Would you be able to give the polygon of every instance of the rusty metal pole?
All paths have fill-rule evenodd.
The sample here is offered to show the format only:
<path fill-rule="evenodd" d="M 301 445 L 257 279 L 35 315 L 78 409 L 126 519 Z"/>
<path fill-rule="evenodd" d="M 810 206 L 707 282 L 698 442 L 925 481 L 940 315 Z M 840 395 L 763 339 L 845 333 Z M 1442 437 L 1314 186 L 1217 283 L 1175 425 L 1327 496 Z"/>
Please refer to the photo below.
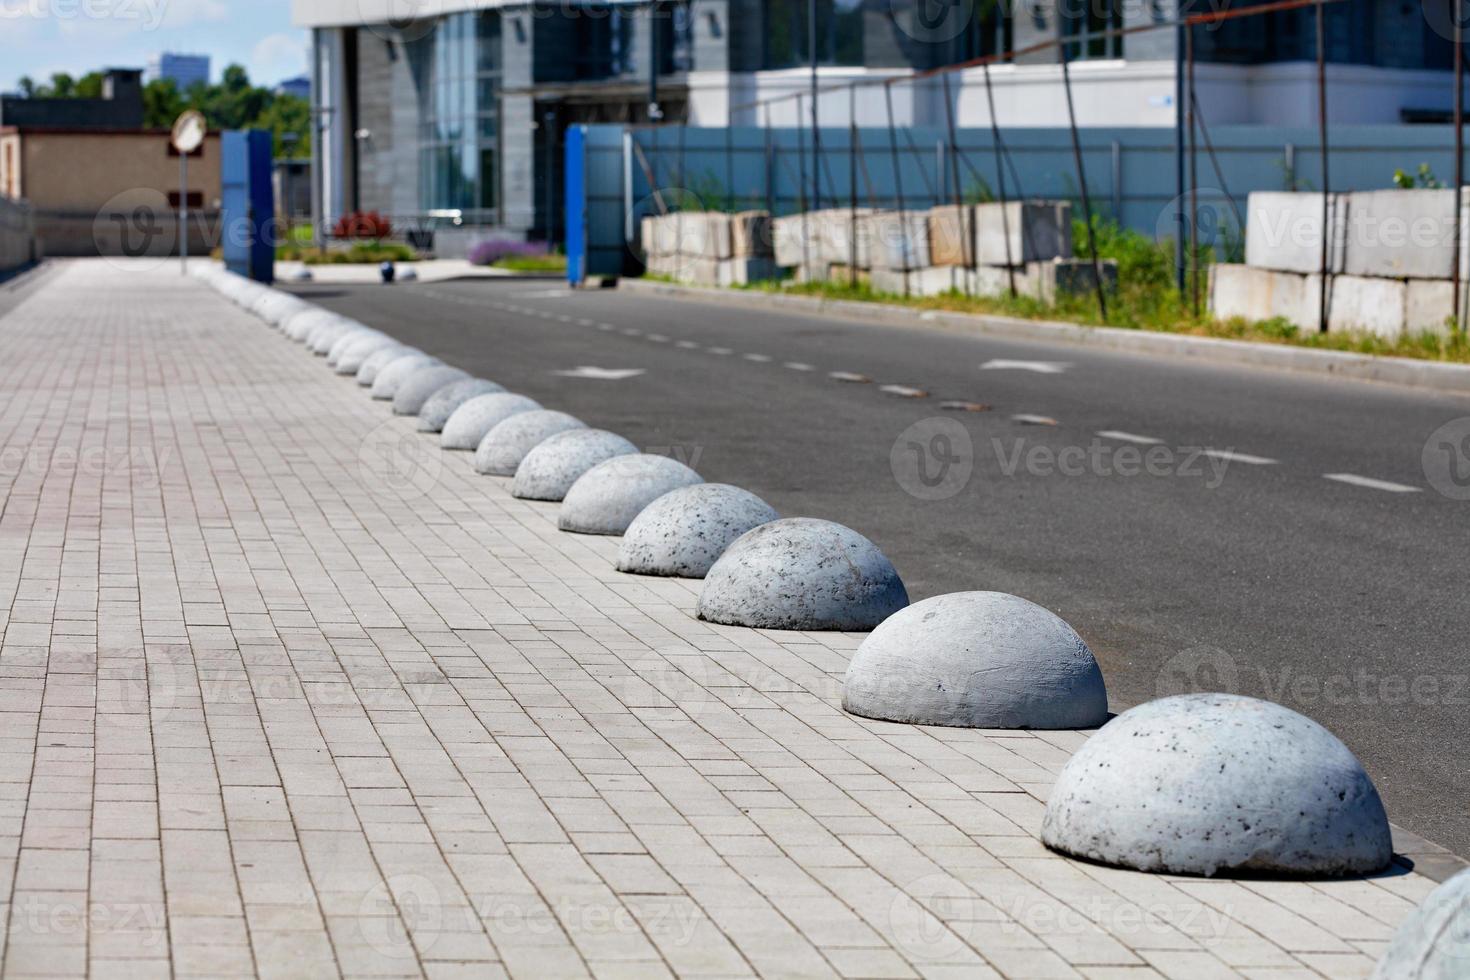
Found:
<path fill-rule="evenodd" d="M 1013 299 L 1017 293 L 1015 263 L 1011 248 L 1007 193 L 1005 181 L 1004 152 L 997 116 L 989 66 L 987 62 L 983 67 L 983 74 L 991 126 L 992 140 L 996 166 L 997 188 L 1005 250 L 1009 294 Z M 1024 217 L 1021 226 L 1024 228 Z"/>
<path fill-rule="evenodd" d="M 1199 222 L 1198 195 L 1193 35 L 1192 26 L 1186 26 L 1185 32 L 1186 86 L 1185 106 L 1187 141 L 1189 161 L 1189 254 L 1188 259 L 1190 271 L 1191 306 L 1192 315 L 1198 319 L 1200 311 L 1198 220 Z"/>
<path fill-rule="evenodd" d="M 897 142 L 893 111 L 890 83 L 883 83 L 884 91 L 895 192 L 900 228 L 906 233 L 907 219 L 903 192 L 902 171 Z M 905 298 L 910 294 L 908 248 L 902 249 L 903 257 L 902 270 Z M 874 261 L 873 253 L 875 245 L 870 243 L 870 262 Z"/>
<path fill-rule="evenodd" d="M 1454 214 L 1452 278 L 1453 321 L 1457 331 L 1463 331 L 1467 328 L 1462 315 L 1461 296 L 1462 288 L 1461 261 L 1462 253 L 1463 147 L 1463 94 L 1464 72 L 1463 41 L 1463 0 L 1453 0 L 1453 47 L 1454 69 L 1453 115 L 1454 127 Z"/>
<path fill-rule="evenodd" d="M 1092 267 L 1094 273 L 1096 294 L 1101 320 L 1106 324 L 1108 317 L 1104 285 L 1101 273 L 1101 266 L 1098 254 L 1089 193 L 1077 126 L 1071 88 L 1066 45 L 1060 46 L 1062 75 L 1069 119 L 1069 127 L 1085 220 Z"/>
<path fill-rule="evenodd" d="M 955 208 L 961 236 L 961 255 L 965 270 L 965 294 L 970 296 L 975 287 L 976 269 L 973 238 L 974 230 L 967 213 L 960 184 L 959 155 L 954 108 L 951 102 L 951 87 L 948 72 L 941 75 L 943 85 L 943 95 L 946 114 L 949 163 L 952 185 L 952 201 Z"/>
<path fill-rule="evenodd" d="M 849 250 L 849 287 L 856 289 L 858 281 L 857 240 L 857 159 L 860 136 L 856 120 L 856 86 L 850 86 L 849 91 L 849 202 Z"/>
<path fill-rule="evenodd" d="M 1319 296 L 1319 332 L 1326 333 L 1328 329 L 1331 230 L 1329 226 L 1330 205 L 1329 154 L 1327 130 L 1327 107 L 1324 2 L 1318 0 L 1315 9 L 1319 139 L 1321 156 L 1322 200 L 1321 286 Z"/>

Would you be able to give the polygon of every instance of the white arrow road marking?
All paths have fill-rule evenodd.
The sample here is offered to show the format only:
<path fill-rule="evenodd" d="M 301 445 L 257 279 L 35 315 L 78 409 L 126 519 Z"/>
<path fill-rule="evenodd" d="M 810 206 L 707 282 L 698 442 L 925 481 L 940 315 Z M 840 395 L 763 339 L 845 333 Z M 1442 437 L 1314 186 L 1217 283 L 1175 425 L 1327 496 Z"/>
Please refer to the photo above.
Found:
<path fill-rule="evenodd" d="M 1117 430 L 1102 430 L 1095 434 L 1102 438 L 1110 439 L 1146 445 L 1154 445 L 1161 444 L 1163 440 L 1147 436 L 1135 434 Z"/>
<path fill-rule="evenodd" d="M 1034 361 L 1003 359 L 995 359 L 986 362 L 980 366 L 980 370 L 1019 370 L 1045 374 L 1061 374 L 1071 366 L 1069 362 Z"/>
<path fill-rule="evenodd" d="M 622 380 L 638 376 L 646 373 L 645 369 L 609 369 L 592 366 L 580 366 L 571 370 L 559 370 L 552 373 L 564 377 L 594 379 L 599 380 Z"/>
<path fill-rule="evenodd" d="M 1025 424 L 1048 426 L 1055 426 L 1059 423 L 1055 419 L 1047 416 L 1034 414 L 1017 414 L 1011 416 L 1012 420 Z"/>
<path fill-rule="evenodd" d="M 1395 493 L 1412 493 L 1421 492 L 1421 488 L 1361 476 L 1347 473 L 1335 473 L 1331 474 L 1325 474 L 1323 478 L 1352 485 Z"/>
<path fill-rule="evenodd" d="M 1204 455 L 1211 457 L 1234 462 L 1238 462 L 1250 465 L 1277 465 L 1278 460 L 1260 456 L 1228 450 L 1204 449 Z"/>

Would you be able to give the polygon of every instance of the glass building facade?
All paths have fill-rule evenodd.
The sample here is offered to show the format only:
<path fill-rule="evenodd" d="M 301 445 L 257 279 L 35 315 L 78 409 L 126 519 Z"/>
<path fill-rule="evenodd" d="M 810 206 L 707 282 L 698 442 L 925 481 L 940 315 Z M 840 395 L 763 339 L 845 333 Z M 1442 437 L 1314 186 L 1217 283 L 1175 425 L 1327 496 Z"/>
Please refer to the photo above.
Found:
<path fill-rule="evenodd" d="M 463 219 L 477 223 L 498 220 L 498 96 L 501 78 L 500 14 L 490 11 L 457 13 L 440 19 L 429 33 L 414 43 L 422 47 L 416 60 L 420 103 L 419 172 L 421 210 L 430 213 L 461 212 Z"/>

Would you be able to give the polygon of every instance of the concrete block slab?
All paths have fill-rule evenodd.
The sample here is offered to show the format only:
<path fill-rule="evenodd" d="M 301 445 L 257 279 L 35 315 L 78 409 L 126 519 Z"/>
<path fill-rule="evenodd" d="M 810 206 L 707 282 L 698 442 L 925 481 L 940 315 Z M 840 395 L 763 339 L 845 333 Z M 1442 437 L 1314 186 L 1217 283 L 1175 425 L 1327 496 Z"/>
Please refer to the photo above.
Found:
<path fill-rule="evenodd" d="M 1323 195 L 1315 192 L 1251 192 L 1247 201 L 1246 262 L 1250 267 L 1305 274 L 1320 273 L 1322 264 L 1321 248 L 1323 237 Z M 1343 272 L 1345 231 L 1344 212 L 1340 195 L 1329 195 L 1327 225 L 1331 231 L 1329 245 L 1329 268 L 1335 272 Z"/>

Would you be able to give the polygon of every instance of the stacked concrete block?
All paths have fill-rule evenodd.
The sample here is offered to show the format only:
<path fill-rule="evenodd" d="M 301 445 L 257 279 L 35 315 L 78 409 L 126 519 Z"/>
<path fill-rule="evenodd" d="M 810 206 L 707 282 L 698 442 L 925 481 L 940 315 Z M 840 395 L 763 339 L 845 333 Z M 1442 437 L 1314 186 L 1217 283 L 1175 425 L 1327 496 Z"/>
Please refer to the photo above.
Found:
<path fill-rule="evenodd" d="M 1445 330 L 1452 312 L 1455 226 L 1453 189 L 1414 189 L 1332 194 L 1327 199 L 1328 330 L 1368 332 L 1390 339 L 1414 332 Z M 1261 320 L 1281 317 L 1305 330 L 1319 330 L 1322 286 L 1323 196 L 1317 193 L 1257 192 L 1248 197 L 1246 265 L 1217 265 L 1211 270 L 1210 305 L 1215 316 Z M 1470 248 L 1461 252 L 1462 280 L 1470 268 Z M 1467 217 L 1463 210 L 1458 223 L 1463 236 Z"/>
<path fill-rule="evenodd" d="M 737 213 L 683 211 L 659 216 L 644 216 L 641 228 L 647 272 L 681 281 L 705 285 L 739 285 L 775 276 L 776 271 L 772 258 L 772 222 L 765 211 L 749 211 Z"/>
<path fill-rule="evenodd" d="M 929 212 L 931 260 L 934 265 L 1016 266 L 1072 256 L 1070 204 L 1041 201 L 938 206 Z"/>
<path fill-rule="evenodd" d="M 902 270 L 876 269 L 867 274 L 867 280 L 875 291 L 910 296 L 932 296 L 952 292 L 973 296 L 1000 296 L 1009 293 L 1013 277 L 1017 294 L 1052 303 L 1064 296 L 1094 292 L 1096 279 L 1091 260 L 1069 258 L 1030 262 L 1013 270 L 999 266 L 982 266 L 972 269 L 956 266 L 935 265 L 908 271 L 907 276 Z M 1103 259 L 1099 264 L 1105 290 L 1116 290 L 1118 278 L 1117 262 Z"/>
<path fill-rule="evenodd" d="M 878 211 L 861 217 L 858 224 L 857 257 L 859 266 L 874 269 L 919 269 L 931 266 L 929 213 L 917 211 Z M 847 226 L 847 214 L 842 215 L 842 226 Z"/>

